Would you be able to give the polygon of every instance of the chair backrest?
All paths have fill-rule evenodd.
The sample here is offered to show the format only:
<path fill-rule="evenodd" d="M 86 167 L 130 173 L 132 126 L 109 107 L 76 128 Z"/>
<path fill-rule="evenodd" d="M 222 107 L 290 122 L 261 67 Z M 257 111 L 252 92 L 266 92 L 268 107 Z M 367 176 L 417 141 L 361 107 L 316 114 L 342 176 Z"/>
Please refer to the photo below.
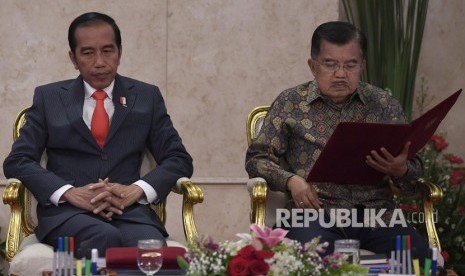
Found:
<path fill-rule="evenodd" d="M 283 208 L 290 199 L 288 194 L 281 192 L 276 191 L 272 191 L 266 187 L 266 198 L 264 220 L 264 225 L 271 227 L 276 223 L 276 209 Z M 252 142 L 258 135 L 263 124 L 265 118 L 269 109 L 269 106 L 258 106 L 251 111 L 247 119 L 246 125 L 247 137 L 248 144 L 249 146 Z M 253 185 L 254 187 L 253 181 L 248 183 L 249 193 L 253 194 Z M 256 223 L 261 226 L 262 222 L 255 221 L 251 221 L 252 223 Z M 251 215 L 251 220 L 257 217 L 256 215 Z M 254 212 L 254 206 L 252 206 L 252 212 Z"/>
<path fill-rule="evenodd" d="M 24 185 L 21 185 L 19 191 L 20 195 L 22 224 L 20 227 L 21 231 L 20 235 L 21 239 L 33 233 L 34 229 L 37 225 L 37 220 L 36 211 L 37 201 L 34 197 Z M 26 114 L 29 108 L 24 108 L 17 116 L 13 126 L 13 138 L 15 142 L 20 134 L 20 130 L 26 122 Z M 150 153 L 147 150 L 144 154 L 141 170 L 141 174 L 145 173 L 156 166 L 156 162 Z M 166 200 L 157 204 L 152 204 L 152 208 L 157 214 L 162 222 L 166 223 Z M 41 162 L 43 166 L 46 162 L 46 154 L 43 155 Z"/>
<path fill-rule="evenodd" d="M 249 113 L 246 124 L 247 137 L 248 145 L 250 145 L 253 139 L 257 137 L 260 130 L 263 124 L 263 121 L 269 109 L 269 106 L 260 106 L 255 108 Z"/>

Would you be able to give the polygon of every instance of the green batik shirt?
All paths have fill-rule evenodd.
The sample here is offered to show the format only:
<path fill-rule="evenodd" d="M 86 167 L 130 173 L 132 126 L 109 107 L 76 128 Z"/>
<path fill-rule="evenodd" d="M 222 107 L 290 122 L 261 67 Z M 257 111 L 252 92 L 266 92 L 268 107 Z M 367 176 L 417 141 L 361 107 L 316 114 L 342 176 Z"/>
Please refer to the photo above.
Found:
<path fill-rule="evenodd" d="M 294 175 L 298 175 L 306 179 L 311 169 L 334 130 L 339 122 L 396 123 L 406 123 L 406 118 L 398 101 L 391 96 L 389 92 L 369 84 L 361 82 L 357 90 L 343 106 L 335 106 L 330 99 L 322 94 L 315 81 L 312 81 L 283 91 L 272 104 L 264 120 L 263 125 L 257 137 L 248 148 L 246 156 L 246 169 L 250 177 L 261 177 L 265 179 L 272 190 L 290 193 L 286 188 L 287 180 Z M 393 194 L 385 178 L 379 183 L 368 185 L 325 183 L 311 183 L 317 192 L 327 212 L 330 208 L 342 208 L 351 209 L 360 206 L 371 208 L 392 210 L 395 206 L 392 199 Z M 411 195 L 415 193 L 415 182 L 423 173 L 422 162 L 417 156 L 408 160 L 408 170 L 405 176 L 393 179 L 394 184 L 398 186 L 404 195 Z M 387 224 L 392 214 L 389 210 L 382 218 Z"/>

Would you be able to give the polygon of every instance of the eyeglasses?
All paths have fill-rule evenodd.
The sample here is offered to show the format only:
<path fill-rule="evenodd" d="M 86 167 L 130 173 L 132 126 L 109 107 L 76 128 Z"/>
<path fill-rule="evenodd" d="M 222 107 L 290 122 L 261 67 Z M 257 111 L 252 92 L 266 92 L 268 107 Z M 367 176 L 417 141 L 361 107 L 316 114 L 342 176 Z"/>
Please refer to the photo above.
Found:
<path fill-rule="evenodd" d="M 342 64 L 336 62 L 330 61 L 324 62 L 322 63 L 316 60 L 313 61 L 320 65 L 323 70 L 327 72 L 333 73 L 337 71 L 342 67 L 344 71 L 348 73 L 352 73 L 358 71 L 361 67 L 361 63 L 355 62 L 350 62 Z"/>

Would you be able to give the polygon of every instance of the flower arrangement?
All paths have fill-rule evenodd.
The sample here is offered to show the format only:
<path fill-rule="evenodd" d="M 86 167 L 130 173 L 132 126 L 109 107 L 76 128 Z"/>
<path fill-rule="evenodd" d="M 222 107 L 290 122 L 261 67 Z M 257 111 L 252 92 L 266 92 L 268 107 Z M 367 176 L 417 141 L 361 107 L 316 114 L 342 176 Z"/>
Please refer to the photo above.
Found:
<path fill-rule="evenodd" d="M 200 238 L 194 242 L 189 244 L 189 248 L 186 258 L 179 257 L 178 262 L 181 268 L 186 269 L 186 275 L 229 275 L 233 276 L 248 275 L 354 275 L 367 274 L 367 268 L 362 266 L 348 263 L 346 255 L 335 253 L 322 258 L 318 255 L 325 252 L 327 244 L 318 244 L 320 239 L 316 238 L 305 244 L 285 238 L 287 231 L 282 229 L 261 228 L 253 223 L 251 227 L 251 234 L 238 234 L 240 240 L 234 242 L 230 241 L 216 243 L 210 238 Z"/>
<path fill-rule="evenodd" d="M 464 188 L 465 182 L 465 170 L 463 159 L 453 154 L 446 152 L 448 145 L 444 134 L 434 134 L 426 146 L 419 153 L 424 163 L 424 179 L 440 186 L 443 192 L 443 201 L 435 205 L 435 211 L 434 215 L 442 249 L 441 253 L 444 258 L 447 268 L 451 268 L 455 264 L 465 264 L 465 192 Z M 420 231 L 426 233 L 424 224 L 419 220 L 411 220 L 413 213 L 421 211 L 421 202 L 417 199 L 401 200 L 400 206 L 406 214 L 407 220 Z"/>

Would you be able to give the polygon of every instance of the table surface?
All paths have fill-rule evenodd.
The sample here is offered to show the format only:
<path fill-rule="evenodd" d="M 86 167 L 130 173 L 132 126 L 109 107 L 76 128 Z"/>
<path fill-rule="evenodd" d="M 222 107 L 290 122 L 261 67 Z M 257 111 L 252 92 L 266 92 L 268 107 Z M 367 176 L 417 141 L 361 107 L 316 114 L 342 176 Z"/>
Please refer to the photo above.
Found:
<path fill-rule="evenodd" d="M 145 276 L 145 274 L 139 270 L 129 269 L 112 269 L 110 270 L 106 270 L 106 274 L 104 275 L 113 276 Z M 181 276 L 179 275 L 184 275 L 183 271 L 179 269 L 161 269 L 160 271 L 155 274 L 155 275 L 160 276 L 171 276 L 176 275 Z"/>
<path fill-rule="evenodd" d="M 106 264 L 105 259 L 106 258 L 99 258 L 97 262 L 98 267 L 105 271 L 106 273 L 102 275 L 115 276 L 146 276 L 143 272 L 138 269 L 105 269 Z M 180 269 L 161 269 L 160 271 L 155 274 L 155 275 L 159 276 L 163 276 L 184 275 L 183 271 Z"/>

